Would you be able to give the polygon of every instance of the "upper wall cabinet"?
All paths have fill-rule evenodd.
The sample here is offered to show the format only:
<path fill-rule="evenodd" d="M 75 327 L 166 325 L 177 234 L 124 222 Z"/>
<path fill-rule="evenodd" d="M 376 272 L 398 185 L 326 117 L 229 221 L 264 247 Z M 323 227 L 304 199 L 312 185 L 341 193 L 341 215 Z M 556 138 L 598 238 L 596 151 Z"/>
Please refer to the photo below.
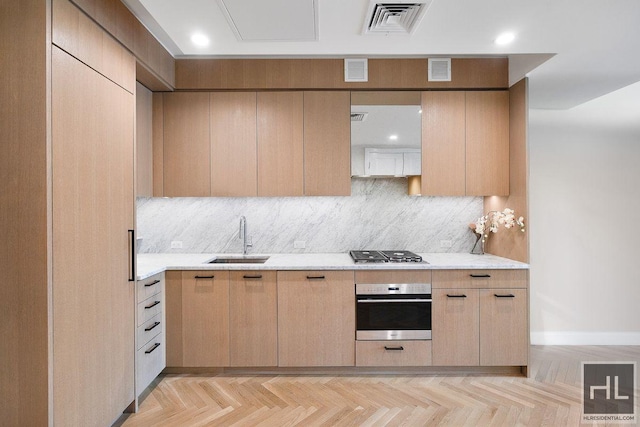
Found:
<path fill-rule="evenodd" d="M 257 196 L 257 186 L 256 107 L 256 92 L 220 92 L 210 94 L 211 131 L 210 135 L 211 143 L 211 195 L 227 197 L 232 196 Z"/>
<path fill-rule="evenodd" d="M 309 196 L 348 196 L 351 192 L 350 156 L 350 93 L 345 91 L 310 91 L 304 93 L 304 195 Z"/>
<path fill-rule="evenodd" d="M 211 192 L 210 165 L 210 128 L 209 93 L 185 92 L 181 93 L 164 93 L 164 121 L 163 140 L 164 160 L 163 164 L 164 186 L 164 196 L 171 197 L 197 197 L 210 196 Z"/>
<path fill-rule="evenodd" d="M 303 124 L 303 92 L 261 92 L 257 94 L 258 185 L 258 196 L 302 196 L 304 191 L 303 180 L 304 137 Z"/>
<path fill-rule="evenodd" d="M 422 195 L 457 196 L 483 196 L 498 195 L 503 196 L 509 194 L 509 95 L 507 91 L 488 91 L 466 92 L 455 91 L 441 92 L 422 92 Z"/>

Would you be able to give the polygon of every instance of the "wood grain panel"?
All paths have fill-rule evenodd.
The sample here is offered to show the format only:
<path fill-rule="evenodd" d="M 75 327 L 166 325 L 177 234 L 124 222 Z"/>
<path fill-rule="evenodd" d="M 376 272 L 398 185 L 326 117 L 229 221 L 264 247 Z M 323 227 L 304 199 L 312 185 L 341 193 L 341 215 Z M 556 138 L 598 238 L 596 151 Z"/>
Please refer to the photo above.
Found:
<path fill-rule="evenodd" d="M 350 92 L 342 91 L 317 92 L 306 91 L 304 95 L 304 196 L 349 196 L 351 192 L 350 130 Z"/>
<path fill-rule="evenodd" d="M 210 94 L 210 106 L 211 178 L 211 195 L 227 197 L 257 196 L 257 146 L 256 123 L 256 92 L 220 92 Z"/>
<path fill-rule="evenodd" d="M 429 366 L 432 362 L 432 358 L 431 341 L 426 340 L 420 341 L 356 341 L 356 366 L 376 366 L 381 367 L 404 366 Z"/>
<path fill-rule="evenodd" d="M 210 130 L 209 93 L 164 93 L 163 98 L 163 109 L 164 113 L 163 130 L 163 194 L 167 197 L 203 197 L 210 196 Z"/>
<path fill-rule="evenodd" d="M 303 92 L 260 92 L 257 96 L 258 179 L 258 196 L 302 196 L 304 189 L 303 183 L 304 177 L 303 168 L 304 164 L 303 123 Z"/>
<path fill-rule="evenodd" d="M 231 271 L 230 276 L 230 299 L 229 344 L 230 366 L 247 367 L 258 367 L 277 366 L 278 362 L 277 333 L 277 288 L 275 271 Z"/>
<path fill-rule="evenodd" d="M 153 171 L 153 197 L 164 197 L 164 102 L 163 93 L 153 93 L 152 98 L 152 137 L 153 163 L 152 167 Z"/>
<path fill-rule="evenodd" d="M 421 182 L 422 186 L 421 195 L 462 196 L 466 194 L 465 180 L 466 172 L 466 160 L 465 101 L 466 97 L 465 92 L 452 91 L 422 92 L 422 177 Z"/>
<path fill-rule="evenodd" d="M 52 332 L 49 328 L 49 297 L 51 293 L 51 265 L 49 216 L 51 206 L 48 198 L 50 179 L 49 168 L 50 137 L 48 131 L 49 97 L 50 20 L 51 13 L 47 2 L 33 1 L 2 1 L 0 7 L 0 112 L 0 227 L 3 243 L 0 247 L 0 270 L 2 274 L 0 289 L 0 384 L 0 424 L 11 426 L 46 426 L 49 422 L 51 381 L 48 375 L 50 364 L 49 345 Z"/>
<path fill-rule="evenodd" d="M 509 91 L 480 91 L 466 93 L 466 194 L 476 196 L 487 196 L 491 195 L 504 196 L 509 194 Z"/>
<path fill-rule="evenodd" d="M 134 399 L 134 298 L 135 288 L 133 283 L 128 282 L 130 253 L 127 229 L 133 229 L 134 191 L 133 181 L 134 129 L 134 96 L 55 47 L 52 56 L 52 159 L 53 181 L 53 273 L 54 281 L 53 304 L 53 339 L 54 423 L 58 425 L 101 425 L 115 420 Z"/>
<path fill-rule="evenodd" d="M 442 288 L 446 289 L 463 288 L 477 289 L 484 288 L 528 288 L 528 270 L 504 269 L 506 270 L 433 270 L 433 279 L 432 284 L 434 288 Z"/>
<path fill-rule="evenodd" d="M 297 89 L 351 89 L 355 90 L 388 89 L 497 89 L 506 89 L 508 85 L 508 58 L 452 58 L 452 82 L 427 82 L 427 58 L 396 59 L 369 59 L 368 64 L 369 81 L 362 83 L 344 82 L 344 61 L 340 59 L 181 59 L 176 61 L 175 89 L 204 90 L 249 90 L 272 89 L 282 90 Z"/>
<path fill-rule="evenodd" d="M 152 92 L 139 83 L 137 83 L 136 88 L 136 190 L 136 195 L 140 197 L 153 197 L 153 155 Z"/>
<path fill-rule="evenodd" d="M 406 283 L 431 283 L 431 279 L 432 275 L 431 270 L 357 270 L 355 273 L 355 283 L 372 284 Z"/>
<path fill-rule="evenodd" d="M 477 366 L 480 360 L 479 355 L 480 342 L 479 333 L 479 291 L 474 289 L 458 289 L 454 290 L 434 289 L 432 293 L 433 302 L 432 311 L 432 340 L 433 366 Z"/>
<path fill-rule="evenodd" d="M 135 91 L 135 58 L 121 46 L 116 40 L 103 30 L 87 16 L 67 0 L 53 0 L 53 7 L 52 42 L 59 47 L 132 93 Z"/>
<path fill-rule="evenodd" d="M 182 276 L 182 315 L 183 363 L 184 367 L 220 367 L 229 366 L 229 271 L 208 271 L 183 271 Z"/>
<path fill-rule="evenodd" d="M 509 89 L 509 105 L 509 197 L 485 197 L 484 202 L 485 212 L 496 210 L 501 211 L 507 207 L 515 210 L 516 216 L 523 216 L 528 225 L 528 147 L 527 137 L 528 133 L 528 79 L 523 79 Z M 524 262 L 529 262 L 529 235 L 528 230 L 524 233 L 514 230 L 501 230 L 501 232 L 492 235 L 485 247 L 486 252 Z"/>
<path fill-rule="evenodd" d="M 417 91 L 351 91 L 351 105 L 421 105 L 421 92 Z"/>
<path fill-rule="evenodd" d="M 484 366 L 526 366 L 528 362 L 529 342 L 527 289 L 512 289 L 490 290 L 482 289 L 480 293 L 480 364 Z"/>
<path fill-rule="evenodd" d="M 165 291 L 166 299 L 165 303 L 166 321 L 166 360 L 167 366 L 174 367 L 179 367 L 184 366 L 183 349 L 183 335 L 182 331 L 183 325 L 182 317 L 183 313 L 182 304 L 182 273 L 179 271 L 167 271 L 165 274 Z"/>
<path fill-rule="evenodd" d="M 279 366 L 287 367 L 298 366 L 355 366 L 355 297 L 353 272 L 345 271 L 279 271 L 277 276 L 278 290 L 278 332 Z"/>

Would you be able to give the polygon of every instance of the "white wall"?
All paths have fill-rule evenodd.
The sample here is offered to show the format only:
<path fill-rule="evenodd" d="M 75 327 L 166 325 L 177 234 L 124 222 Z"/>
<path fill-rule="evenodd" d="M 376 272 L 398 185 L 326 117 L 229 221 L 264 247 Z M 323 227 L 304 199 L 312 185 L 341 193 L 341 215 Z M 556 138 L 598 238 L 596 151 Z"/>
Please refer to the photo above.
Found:
<path fill-rule="evenodd" d="M 530 159 L 530 197 L 531 329 L 532 344 L 640 344 L 640 83 L 569 110 L 531 110 L 529 129 Z"/>

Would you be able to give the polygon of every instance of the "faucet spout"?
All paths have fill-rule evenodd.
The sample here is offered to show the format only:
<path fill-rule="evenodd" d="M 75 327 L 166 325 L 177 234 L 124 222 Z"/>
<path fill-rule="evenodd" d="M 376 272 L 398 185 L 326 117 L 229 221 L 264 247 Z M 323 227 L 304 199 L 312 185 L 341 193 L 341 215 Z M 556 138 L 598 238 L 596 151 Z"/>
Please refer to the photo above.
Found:
<path fill-rule="evenodd" d="M 252 247 L 252 243 L 248 242 L 247 229 L 247 224 L 246 217 L 241 215 L 240 219 L 239 238 L 243 240 L 243 255 L 247 255 L 249 246 L 250 247 Z"/>

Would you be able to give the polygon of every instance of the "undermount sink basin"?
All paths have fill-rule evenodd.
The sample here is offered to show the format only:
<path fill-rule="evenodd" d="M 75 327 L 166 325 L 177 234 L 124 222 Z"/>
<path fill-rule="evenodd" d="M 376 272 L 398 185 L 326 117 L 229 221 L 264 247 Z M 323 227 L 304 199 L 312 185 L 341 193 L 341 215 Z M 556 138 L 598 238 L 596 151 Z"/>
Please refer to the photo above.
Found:
<path fill-rule="evenodd" d="M 207 263 L 214 264 L 262 264 L 266 262 L 269 258 L 268 256 L 236 256 L 232 257 L 219 257 L 213 260 Z"/>

